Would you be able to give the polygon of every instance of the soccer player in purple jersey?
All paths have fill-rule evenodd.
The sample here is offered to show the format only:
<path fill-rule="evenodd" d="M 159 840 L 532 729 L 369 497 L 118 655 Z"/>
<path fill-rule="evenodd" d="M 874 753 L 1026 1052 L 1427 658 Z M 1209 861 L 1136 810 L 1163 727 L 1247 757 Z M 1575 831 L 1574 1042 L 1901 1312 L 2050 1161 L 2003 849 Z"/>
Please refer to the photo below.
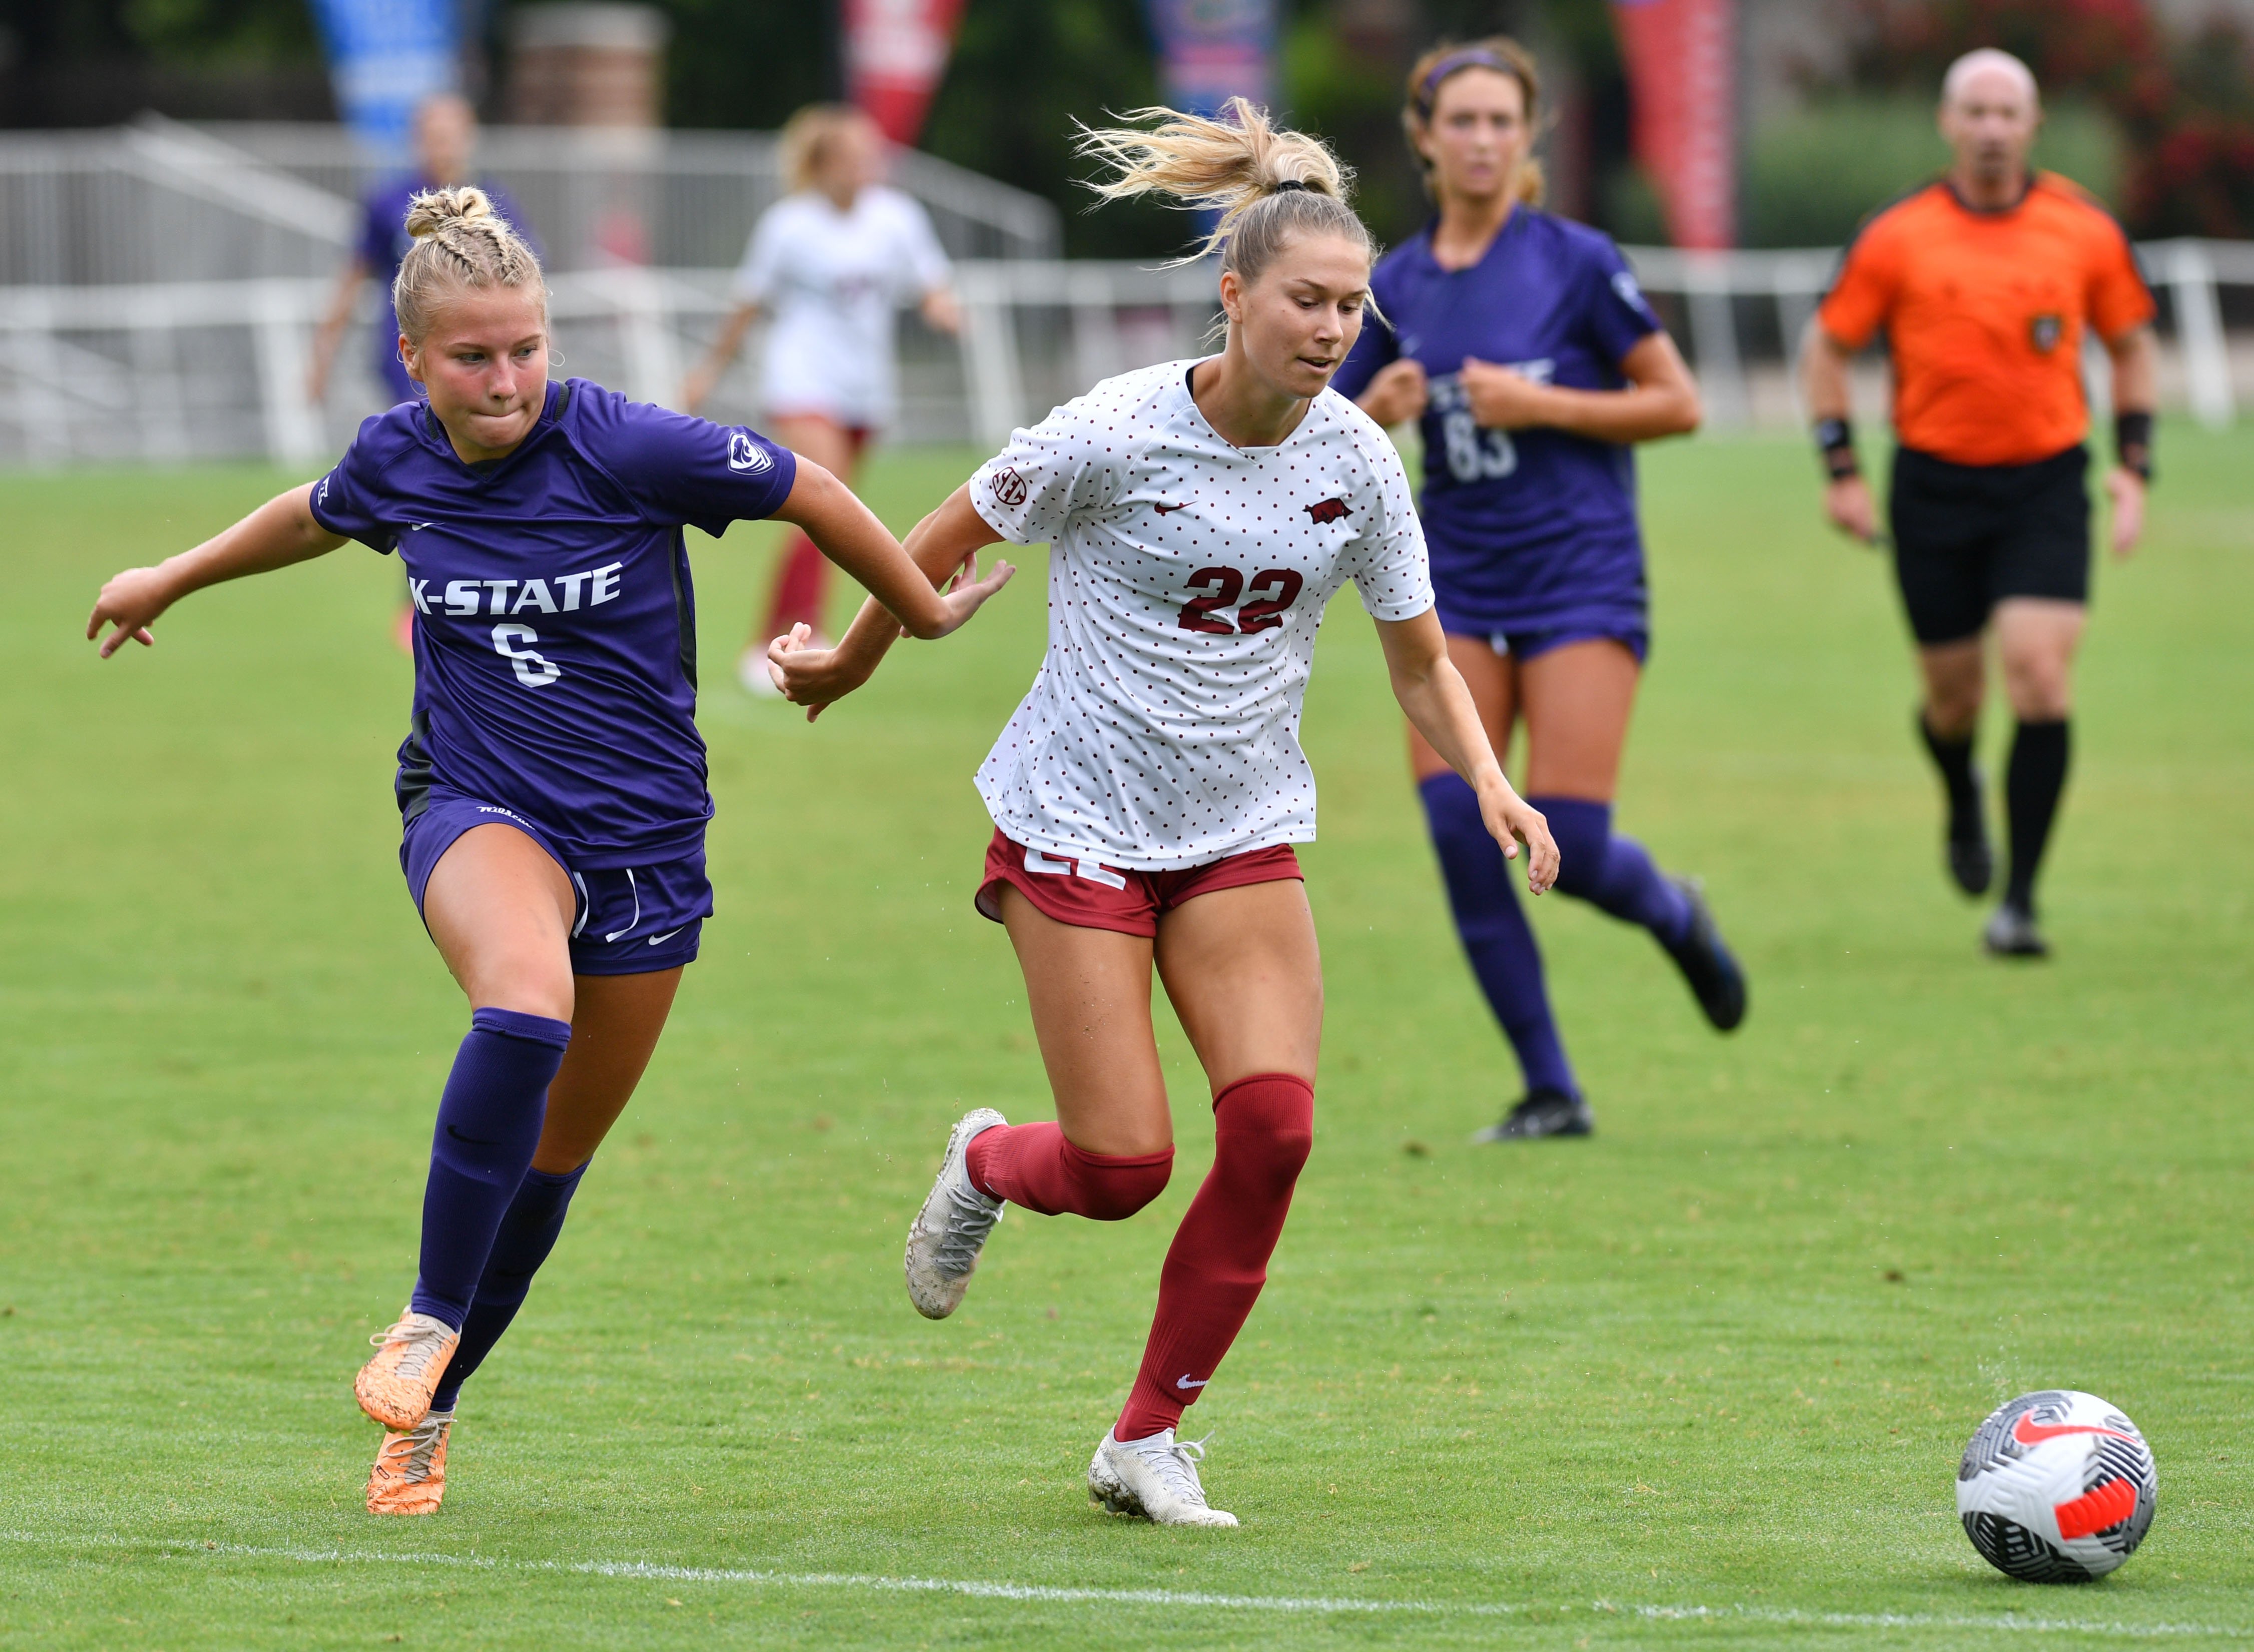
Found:
<path fill-rule="evenodd" d="M 545 288 L 536 257 L 475 188 L 418 195 L 405 218 L 413 242 L 393 287 L 403 360 L 428 396 L 368 420 L 332 472 L 276 498 L 200 547 L 107 583 L 87 626 L 107 658 L 192 590 L 323 556 L 353 539 L 402 559 L 417 617 L 414 708 L 396 780 L 404 825 L 401 863 L 430 934 L 472 1005 L 472 1020 L 439 1102 L 413 1297 L 354 1383 L 360 1407 L 388 1430 L 367 1490 L 371 1512 L 427 1515 L 438 1508 L 456 1393 L 508 1326 L 559 1232 L 574 1188 L 648 1062 L 711 904 L 702 841 L 711 808 L 696 725 L 694 613 L 683 524 L 717 535 L 732 520 L 772 516 L 802 527 L 916 637 L 939 638 L 962 624 L 1012 571 L 1001 563 L 982 580 L 972 565 L 942 595 L 859 500 L 829 472 L 756 434 L 638 404 L 584 380 L 550 382 Z"/>
<path fill-rule="evenodd" d="M 1367 328 L 1334 384 L 1386 426 L 1420 417 L 1425 457 L 1422 510 L 1441 621 L 1498 754 L 1518 719 L 1527 725 L 1527 802 L 1546 816 L 1562 854 L 1557 887 L 1648 929 L 1683 970 L 1708 1018 L 1725 1032 L 1743 1019 L 1747 990 L 1695 882 L 1663 876 L 1641 845 L 1611 830 L 1617 771 L 1649 632 L 1630 444 L 1694 430 L 1699 401 L 1685 365 L 1606 236 L 1537 210 L 1542 182 L 1532 150 L 1539 88 L 1533 59 L 1512 40 L 1498 37 L 1427 52 L 1411 70 L 1404 122 L 1438 209 L 1434 221 L 1378 264 L 1371 284 L 1381 321 Z M 1547 999 L 1537 948 L 1468 788 L 1412 729 L 1410 757 L 1459 930 L 1475 972 L 1522 1066 L 1528 1094 L 1482 1140 L 1588 1134 L 1593 1118 L 1565 1055 Z"/>

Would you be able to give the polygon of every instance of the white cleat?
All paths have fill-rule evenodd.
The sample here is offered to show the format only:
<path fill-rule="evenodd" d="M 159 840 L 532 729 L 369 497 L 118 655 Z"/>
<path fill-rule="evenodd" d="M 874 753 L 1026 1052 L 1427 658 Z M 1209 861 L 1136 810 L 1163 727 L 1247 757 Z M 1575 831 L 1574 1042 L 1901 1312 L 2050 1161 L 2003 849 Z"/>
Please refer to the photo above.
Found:
<path fill-rule="evenodd" d="M 960 1305 L 984 1246 L 1003 1213 L 1004 1202 L 980 1193 L 972 1183 L 967 1168 L 967 1150 L 972 1139 L 985 1130 L 1007 1124 L 1003 1115 L 993 1109 L 976 1109 L 954 1126 L 935 1184 L 909 1231 L 904 1261 L 906 1288 L 917 1312 L 934 1320 L 949 1316 Z"/>
<path fill-rule="evenodd" d="M 1172 1430 L 1138 1442 L 1121 1443 L 1109 1432 L 1091 1460 L 1088 1479 L 1091 1499 L 1109 1513 L 1148 1519 L 1155 1524 L 1234 1528 L 1240 1524 L 1235 1515 L 1208 1507 L 1196 1466 L 1204 1456 L 1204 1441 L 1178 1441 Z"/>

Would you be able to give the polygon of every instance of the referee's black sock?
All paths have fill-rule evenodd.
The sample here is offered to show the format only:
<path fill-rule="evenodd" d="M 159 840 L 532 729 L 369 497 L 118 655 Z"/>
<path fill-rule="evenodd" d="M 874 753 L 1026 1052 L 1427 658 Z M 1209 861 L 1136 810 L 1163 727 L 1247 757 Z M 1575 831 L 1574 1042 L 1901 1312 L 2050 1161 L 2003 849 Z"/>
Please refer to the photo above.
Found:
<path fill-rule="evenodd" d="M 1944 737 L 1935 731 L 1921 710 L 1917 722 L 1924 744 L 1942 777 L 1947 792 L 1950 817 L 1949 836 L 1953 842 L 1978 842 L 1982 836 L 1980 787 L 1974 766 L 1974 735 L 1970 731 L 1960 737 Z"/>
<path fill-rule="evenodd" d="M 2006 904 L 2031 916 L 2034 911 L 2033 887 L 2068 774 L 2070 741 L 2068 720 L 2019 722 L 2006 774 L 2006 804 L 2009 825 L 2010 864 Z"/>

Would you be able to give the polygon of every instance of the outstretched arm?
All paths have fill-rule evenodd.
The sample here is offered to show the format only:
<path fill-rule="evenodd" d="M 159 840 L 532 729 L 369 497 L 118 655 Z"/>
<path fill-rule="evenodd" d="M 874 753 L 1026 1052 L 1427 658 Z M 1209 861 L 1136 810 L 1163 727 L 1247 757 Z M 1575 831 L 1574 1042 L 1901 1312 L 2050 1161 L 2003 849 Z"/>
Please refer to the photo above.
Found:
<path fill-rule="evenodd" d="M 1486 826 L 1508 858 L 1516 858 L 1522 842 L 1529 850 L 1528 885 L 1532 893 L 1544 893 L 1556 880 L 1560 855 L 1543 815 L 1521 800 L 1504 775 L 1481 724 L 1469 690 L 1448 655 L 1446 637 L 1435 612 L 1430 610 L 1408 620 L 1376 621 L 1395 696 L 1410 723 L 1441 758 L 1475 789 Z"/>
<path fill-rule="evenodd" d="M 308 483 L 276 497 L 238 522 L 191 550 L 172 556 L 156 567 L 130 569 L 114 577 L 103 587 L 88 622 L 87 637 L 94 640 L 107 623 L 116 628 L 101 640 L 100 657 L 107 659 L 130 639 L 153 647 L 150 626 L 182 596 L 212 584 L 324 556 L 346 542 L 314 520 L 309 507 L 314 484 Z"/>
<path fill-rule="evenodd" d="M 790 636 L 770 642 L 771 668 L 788 699 L 808 706 L 809 722 L 825 707 L 867 682 L 902 630 L 890 606 L 873 598 L 864 605 L 836 648 L 822 651 L 803 647 L 805 626 L 796 627 Z M 979 601 L 1005 583 L 1016 570 L 1000 560 L 983 580 L 977 576 L 976 552 L 999 537 L 972 505 L 967 483 L 916 525 L 905 540 L 905 550 L 920 577 L 933 587 L 946 587 L 950 603 L 976 592 Z"/>

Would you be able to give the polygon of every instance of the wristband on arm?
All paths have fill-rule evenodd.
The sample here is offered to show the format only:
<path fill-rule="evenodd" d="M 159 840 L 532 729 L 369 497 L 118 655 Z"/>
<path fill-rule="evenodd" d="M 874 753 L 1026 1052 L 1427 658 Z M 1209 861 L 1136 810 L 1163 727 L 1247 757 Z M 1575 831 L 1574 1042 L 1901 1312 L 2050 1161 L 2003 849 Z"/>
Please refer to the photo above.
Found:
<path fill-rule="evenodd" d="M 1844 417 L 1824 417 L 1816 421 L 1814 429 L 1816 440 L 1823 463 L 1830 480 L 1836 482 L 1860 474 L 1851 422 Z"/>
<path fill-rule="evenodd" d="M 2118 463 L 2148 484 L 2153 480 L 2152 443 L 2153 415 L 2150 410 L 2124 410 L 2115 414 L 2116 452 Z"/>

